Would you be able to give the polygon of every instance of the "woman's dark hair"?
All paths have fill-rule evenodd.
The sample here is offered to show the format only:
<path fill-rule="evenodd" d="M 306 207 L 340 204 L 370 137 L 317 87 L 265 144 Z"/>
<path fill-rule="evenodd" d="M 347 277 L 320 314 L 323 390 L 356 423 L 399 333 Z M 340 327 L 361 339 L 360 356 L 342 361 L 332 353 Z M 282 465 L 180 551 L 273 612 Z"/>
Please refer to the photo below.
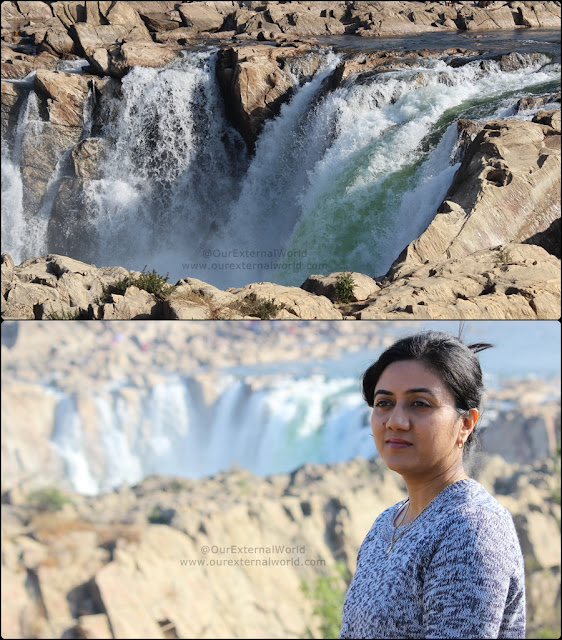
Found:
<path fill-rule="evenodd" d="M 480 409 L 484 388 L 481 369 L 477 353 L 494 345 L 487 343 L 464 344 L 461 339 L 445 332 L 433 331 L 425 331 L 400 339 L 384 351 L 378 359 L 364 373 L 362 379 L 362 388 L 363 396 L 369 406 L 373 408 L 375 387 L 385 368 L 394 362 L 408 360 L 420 361 L 437 374 L 452 392 L 455 398 L 456 409 L 461 414 L 473 408 Z M 465 449 L 469 447 L 472 441 L 472 432 L 465 444 Z"/>

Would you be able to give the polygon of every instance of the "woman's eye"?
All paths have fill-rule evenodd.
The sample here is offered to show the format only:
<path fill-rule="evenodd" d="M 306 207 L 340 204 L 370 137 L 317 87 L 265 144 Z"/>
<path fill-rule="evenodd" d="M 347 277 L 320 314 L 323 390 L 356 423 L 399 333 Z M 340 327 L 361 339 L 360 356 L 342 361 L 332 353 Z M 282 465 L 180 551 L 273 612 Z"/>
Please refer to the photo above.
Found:
<path fill-rule="evenodd" d="M 419 400 L 417 400 L 413 402 L 413 405 L 419 407 L 423 407 L 427 408 L 430 406 L 427 402 Z"/>
<path fill-rule="evenodd" d="M 379 407 L 381 408 L 385 407 L 390 406 L 390 402 L 387 400 L 380 400 L 375 403 L 375 407 Z"/>

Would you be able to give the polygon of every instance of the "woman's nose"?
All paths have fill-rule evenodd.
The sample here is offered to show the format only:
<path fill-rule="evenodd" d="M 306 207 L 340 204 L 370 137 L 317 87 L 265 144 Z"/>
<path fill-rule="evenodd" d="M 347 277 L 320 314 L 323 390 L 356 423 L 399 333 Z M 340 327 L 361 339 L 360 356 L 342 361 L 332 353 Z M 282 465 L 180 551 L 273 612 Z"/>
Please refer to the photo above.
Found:
<path fill-rule="evenodd" d="M 409 429 L 410 425 L 410 421 L 406 411 L 398 404 L 392 407 L 387 417 L 387 420 L 383 423 L 387 428 L 392 429 Z"/>

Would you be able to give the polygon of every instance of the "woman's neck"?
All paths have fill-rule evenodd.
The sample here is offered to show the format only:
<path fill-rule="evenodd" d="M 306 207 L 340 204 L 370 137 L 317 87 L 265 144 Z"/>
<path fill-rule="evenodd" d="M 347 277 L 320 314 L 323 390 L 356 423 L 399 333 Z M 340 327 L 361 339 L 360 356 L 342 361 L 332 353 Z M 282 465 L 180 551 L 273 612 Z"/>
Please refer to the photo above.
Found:
<path fill-rule="evenodd" d="M 469 477 L 462 467 L 438 475 L 429 479 L 421 480 L 414 478 L 404 478 L 407 488 L 410 505 L 408 514 L 405 523 L 411 521 L 420 515 L 423 510 L 427 507 L 436 496 L 448 486 L 459 480 L 466 479 Z"/>

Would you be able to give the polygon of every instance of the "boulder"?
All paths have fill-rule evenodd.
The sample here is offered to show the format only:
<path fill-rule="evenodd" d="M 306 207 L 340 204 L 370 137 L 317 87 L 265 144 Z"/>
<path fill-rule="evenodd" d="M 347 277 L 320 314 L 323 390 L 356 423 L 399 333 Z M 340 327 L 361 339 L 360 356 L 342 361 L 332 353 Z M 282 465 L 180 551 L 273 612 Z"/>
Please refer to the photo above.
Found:
<path fill-rule="evenodd" d="M 191 29 L 196 32 L 208 32 L 219 31 L 223 25 L 225 18 L 213 5 L 218 3 L 182 3 L 179 7 L 179 12 L 183 26 Z"/>
<path fill-rule="evenodd" d="M 154 294 L 149 293 L 134 286 L 129 286 L 123 295 L 112 294 L 114 302 L 105 304 L 103 308 L 103 319 L 108 320 L 113 319 L 117 320 L 130 319 L 155 319 L 161 316 L 162 312 L 161 308 L 162 304 L 158 300 Z"/>
<path fill-rule="evenodd" d="M 290 287 L 263 282 L 250 284 L 240 288 L 229 288 L 225 291 L 235 294 L 239 302 L 247 298 L 254 301 L 262 299 L 269 301 L 278 306 L 283 306 L 290 316 L 303 319 L 341 319 L 342 315 L 331 303 L 329 299 L 324 296 L 316 296 L 297 287 Z"/>
<path fill-rule="evenodd" d="M 317 275 L 311 275 L 307 279 L 301 286 L 302 289 L 316 295 L 325 296 L 333 302 L 338 302 L 336 291 L 337 280 L 347 272 L 334 272 L 327 276 Z M 373 296 L 380 288 L 374 279 L 364 274 L 353 272 L 348 273 L 353 281 L 353 292 L 349 299 L 350 302 L 363 301 Z"/>

